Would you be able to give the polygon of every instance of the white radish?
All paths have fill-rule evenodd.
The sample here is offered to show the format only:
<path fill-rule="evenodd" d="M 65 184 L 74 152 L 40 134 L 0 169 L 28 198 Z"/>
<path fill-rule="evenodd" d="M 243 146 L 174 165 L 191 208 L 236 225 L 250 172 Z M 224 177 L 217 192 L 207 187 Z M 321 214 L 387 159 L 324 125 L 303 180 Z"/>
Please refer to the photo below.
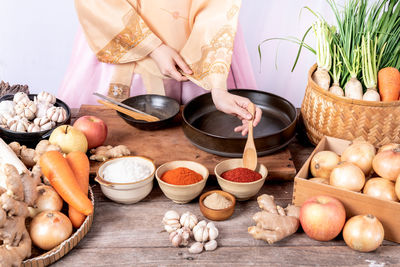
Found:
<path fill-rule="evenodd" d="M 339 96 L 343 97 L 344 96 L 344 92 L 342 88 L 340 87 L 338 83 L 332 83 L 334 84 L 330 87 L 329 92 L 331 92 L 331 93 L 336 95 Z"/>
<path fill-rule="evenodd" d="M 363 100 L 370 101 L 381 101 L 380 96 L 377 90 L 377 68 L 379 64 L 379 59 L 377 63 L 377 38 L 375 41 L 371 40 L 369 32 L 366 38 L 363 35 L 362 40 L 361 53 L 362 55 L 361 59 L 362 67 L 362 71 L 364 83 L 367 88 L 367 90 L 363 96 Z"/>
<path fill-rule="evenodd" d="M 373 89 L 369 89 L 364 93 L 363 98 L 363 100 L 368 101 L 381 101 L 380 96 L 376 89 L 375 90 Z"/>
<path fill-rule="evenodd" d="M 362 100 L 363 96 L 363 90 L 361 82 L 355 77 L 353 77 L 346 83 L 345 88 L 345 96 L 352 99 Z"/>
<path fill-rule="evenodd" d="M 326 22 L 320 18 L 317 22 L 313 24 L 313 29 L 316 36 L 317 46 L 316 52 L 317 58 L 317 63 L 318 67 L 316 71 L 313 73 L 312 77 L 318 86 L 325 90 L 329 90 L 331 80 L 329 72 L 331 68 L 332 60 L 330 52 L 330 40 L 331 40 L 329 28 Z"/>
<path fill-rule="evenodd" d="M 312 76 L 312 78 L 316 83 L 319 86 L 323 89 L 326 90 L 328 90 L 330 85 L 331 79 L 328 71 L 322 68 L 318 67 L 317 71 L 314 72 Z"/>

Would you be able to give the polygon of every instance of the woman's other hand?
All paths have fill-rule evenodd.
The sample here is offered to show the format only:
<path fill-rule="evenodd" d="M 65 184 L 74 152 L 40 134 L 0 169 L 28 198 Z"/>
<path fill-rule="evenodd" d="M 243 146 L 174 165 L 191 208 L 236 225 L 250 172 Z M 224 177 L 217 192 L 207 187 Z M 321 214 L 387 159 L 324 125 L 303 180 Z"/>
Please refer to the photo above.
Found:
<path fill-rule="evenodd" d="M 180 73 L 175 66 L 177 66 L 185 73 L 191 75 L 192 71 L 186 63 L 178 53 L 173 49 L 165 44 L 161 44 L 161 45 L 150 53 L 150 57 L 155 61 L 159 69 L 162 74 L 178 81 L 185 81 L 188 79 L 184 76 Z"/>
<path fill-rule="evenodd" d="M 234 129 L 235 132 L 240 132 L 244 137 L 248 132 L 248 122 L 252 119 L 252 115 L 247 111 L 248 104 L 252 102 L 247 98 L 239 96 L 232 94 L 227 91 L 223 89 L 212 89 L 211 92 L 213 101 L 217 109 L 227 114 L 233 115 L 237 117 L 242 121 L 242 125 L 239 126 Z M 257 126 L 261 119 L 262 112 L 260 108 L 256 106 L 254 118 L 253 127 Z"/>

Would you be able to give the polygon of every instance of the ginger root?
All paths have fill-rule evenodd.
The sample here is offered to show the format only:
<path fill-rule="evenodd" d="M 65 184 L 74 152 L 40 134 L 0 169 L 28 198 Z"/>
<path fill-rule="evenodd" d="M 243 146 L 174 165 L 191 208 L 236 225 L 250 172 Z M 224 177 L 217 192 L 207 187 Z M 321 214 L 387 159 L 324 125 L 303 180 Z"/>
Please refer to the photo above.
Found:
<path fill-rule="evenodd" d="M 259 206 L 263 211 L 257 213 L 253 216 L 253 220 L 256 222 L 256 226 L 252 226 L 248 228 L 248 232 L 256 239 L 260 239 L 272 244 L 283 239 L 288 236 L 294 234 L 297 230 L 299 226 L 299 216 L 300 210 L 298 207 L 289 204 L 285 209 L 275 204 L 274 197 L 270 195 L 263 194 L 257 198 Z"/>
<path fill-rule="evenodd" d="M 94 149 L 91 149 L 90 152 L 92 155 L 90 156 L 90 160 L 101 161 L 105 161 L 111 158 L 113 158 L 130 155 L 131 153 L 128 147 L 124 145 L 120 145 L 113 147 L 109 145 L 107 146 L 101 146 Z"/>

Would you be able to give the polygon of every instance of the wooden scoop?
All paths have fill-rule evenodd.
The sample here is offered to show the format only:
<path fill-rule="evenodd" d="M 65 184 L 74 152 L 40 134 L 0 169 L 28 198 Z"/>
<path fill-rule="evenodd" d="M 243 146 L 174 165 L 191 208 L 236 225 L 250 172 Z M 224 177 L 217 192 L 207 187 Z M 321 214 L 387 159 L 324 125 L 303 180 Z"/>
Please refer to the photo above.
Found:
<path fill-rule="evenodd" d="M 243 167 L 247 168 L 254 171 L 256 169 L 257 165 L 257 155 L 255 146 L 254 142 L 253 131 L 253 124 L 255 111 L 255 107 L 253 103 L 250 103 L 247 109 L 249 109 L 248 110 L 252 116 L 252 118 L 249 122 L 248 129 L 248 136 L 243 155 Z"/>

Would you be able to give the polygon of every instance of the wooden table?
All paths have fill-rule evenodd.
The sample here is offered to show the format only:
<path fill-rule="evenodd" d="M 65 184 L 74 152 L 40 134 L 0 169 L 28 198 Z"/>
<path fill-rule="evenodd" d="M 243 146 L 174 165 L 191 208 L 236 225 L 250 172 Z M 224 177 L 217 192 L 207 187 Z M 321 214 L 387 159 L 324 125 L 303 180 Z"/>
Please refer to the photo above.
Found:
<path fill-rule="evenodd" d="M 320 242 L 310 239 L 301 231 L 273 245 L 269 245 L 263 241 L 255 240 L 247 233 L 247 227 L 253 225 L 252 215 L 259 210 L 255 199 L 237 203 L 233 217 L 226 221 L 216 223 L 221 235 L 217 239 L 219 245 L 218 250 L 211 252 L 206 252 L 196 255 L 188 253 L 188 248 L 173 248 L 168 239 L 168 234 L 163 229 L 161 222 L 164 213 L 168 210 L 173 209 L 179 212 L 190 211 L 196 214 L 199 218 L 203 218 L 196 201 L 188 204 L 182 205 L 175 204 L 164 196 L 156 182 L 154 188 L 150 195 L 141 202 L 131 205 L 123 205 L 112 202 L 103 196 L 98 184 L 91 182 L 95 195 L 95 212 L 93 225 L 89 233 L 71 252 L 54 264 L 54 266 L 140 266 L 175 266 L 179 265 L 216 266 L 317 266 L 400 266 L 400 247 L 395 243 L 384 241 L 383 246 L 373 253 L 362 253 L 356 252 L 347 247 L 341 237 L 329 242 Z M 286 181 L 282 182 L 267 182 L 260 192 L 274 195 L 278 205 L 285 206 L 291 202 L 293 182 Z M 297 171 L 313 150 L 314 147 L 298 138 L 288 145 Z M 207 182 L 206 191 L 218 188 L 216 180 L 211 177 Z"/>

